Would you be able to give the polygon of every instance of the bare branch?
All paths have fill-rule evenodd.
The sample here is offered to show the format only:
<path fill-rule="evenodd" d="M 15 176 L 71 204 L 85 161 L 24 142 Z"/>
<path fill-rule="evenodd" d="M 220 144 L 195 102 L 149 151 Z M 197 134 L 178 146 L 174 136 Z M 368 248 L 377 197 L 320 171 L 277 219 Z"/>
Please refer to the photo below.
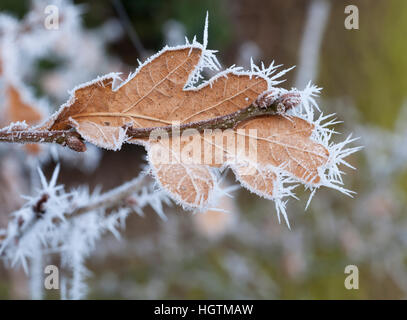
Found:
<path fill-rule="evenodd" d="M 140 190 L 145 185 L 148 178 L 147 174 L 143 173 L 141 175 L 126 183 L 105 193 L 99 197 L 95 202 L 91 202 L 83 206 L 75 208 L 71 213 L 65 214 L 66 218 L 73 218 L 81 215 L 88 212 L 96 210 L 101 208 L 108 209 L 115 209 L 124 204 L 127 199 L 133 194 Z"/>
<path fill-rule="evenodd" d="M 126 205 L 126 200 L 130 198 L 130 196 L 139 191 L 145 186 L 149 176 L 145 173 L 142 174 L 130 181 L 99 196 L 96 200 L 85 205 L 78 207 L 74 204 L 75 198 L 72 198 L 72 206 L 73 210 L 64 214 L 65 219 L 73 219 L 89 212 L 95 211 L 99 209 L 105 209 L 101 212 L 105 213 L 108 209 L 107 214 L 121 207 Z M 31 217 L 29 221 L 25 221 L 20 217 L 14 218 L 18 220 L 15 221 L 18 228 L 17 233 L 12 239 L 8 238 L 7 235 L 0 236 L 0 255 L 4 252 L 12 240 L 16 243 L 30 231 L 33 227 L 46 213 L 45 205 L 49 198 L 48 194 L 44 193 L 39 198 L 32 208 L 32 209 L 35 214 Z M 133 202 L 131 206 L 135 206 Z"/>
<path fill-rule="evenodd" d="M 300 97 L 297 91 L 292 91 L 277 97 L 269 96 L 267 93 L 260 96 L 255 103 L 246 108 L 227 115 L 205 120 L 183 124 L 176 126 L 171 125 L 160 127 L 137 128 L 125 126 L 127 138 L 148 138 L 153 131 L 160 130 L 166 131 L 170 137 L 174 129 L 181 132 L 188 129 L 195 129 L 201 132 L 208 129 L 220 129 L 224 130 L 233 128 L 240 122 L 260 116 L 282 113 L 294 107 L 300 103 Z M 81 136 L 75 130 L 71 130 L 48 131 L 44 130 L 40 131 L 30 130 L 13 130 L 9 128 L 0 129 L 0 142 L 17 143 L 55 143 L 66 146 L 75 151 L 80 152 L 86 151 L 86 146 Z"/>
<path fill-rule="evenodd" d="M 14 130 L 7 127 L 0 130 L 0 142 L 13 143 L 56 143 L 61 145 L 66 146 L 73 150 L 78 152 L 82 152 L 86 151 L 86 146 L 79 134 L 75 131 L 71 130 L 51 131 L 41 130 Z"/>

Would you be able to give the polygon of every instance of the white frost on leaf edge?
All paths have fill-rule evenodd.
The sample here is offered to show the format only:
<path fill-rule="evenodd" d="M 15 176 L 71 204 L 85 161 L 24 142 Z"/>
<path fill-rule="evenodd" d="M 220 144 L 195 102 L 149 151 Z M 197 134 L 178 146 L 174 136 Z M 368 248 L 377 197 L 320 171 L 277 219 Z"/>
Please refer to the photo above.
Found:
<path fill-rule="evenodd" d="M 306 206 L 307 208 L 317 189 L 323 186 L 337 190 L 351 197 L 354 192 L 343 187 L 343 180 L 342 175 L 345 173 L 339 169 L 339 165 L 344 165 L 352 169 L 356 169 L 343 159 L 363 148 L 362 146 L 353 147 L 348 146 L 360 138 L 352 138 L 352 134 L 349 134 L 346 139 L 338 143 L 331 141 L 334 134 L 339 133 L 329 128 L 332 126 L 341 122 L 334 118 L 335 114 L 324 115 L 320 109 L 315 99 L 319 96 L 321 89 L 309 82 L 305 89 L 299 92 L 301 96 L 301 103 L 299 107 L 288 111 L 287 115 L 300 118 L 314 125 L 314 129 L 310 139 L 325 147 L 329 153 L 329 157 L 326 164 L 318 168 L 318 174 L 321 180 L 317 183 L 307 183 L 298 179 L 300 183 L 304 184 L 306 188 L 311 190 L 311 194 Z"/>
<path fill-rule="evenodd" d="M 299 106 L 288 111 L 286 115 L 298 117 L 314 125 L 314 130 L 310 139 L 324 146 L 329 151 L 329 159 L 327 164 L 317 169 L 321 180 L 317 183 L 310 183 L 296 177 L 282 168 L 274 168 L 273 171 L 277 177 L 275 195 L 271 198 L 275 203 L 278 216 L 280 221 L 280 213 L 284 218 L 289 227 L 286 211 L 286 201 L 282 200 L 288 196 L 296 197 L 292 191 L 298 184 L 303 184 L 305 188 L 311 190 L 311 194 L 306 206 L 308 206 L 317 189 L 323 186 L 335 189 L 347 195 L 351 196 L 353 192 L 343 187 L 342 172 L 338 166 L 342 164 L 352 168 L 344 159 L 351 154 L 358 151 L 362 147 L 346 147 L 357 139 L 352 139 L 351 135 L 342 142 L 336 144 L 330 141 L 334 132 L 328 127 L 338 122 L 334 120 L 325 121 L 334 115 L 324 116 L 315 100 L 322 89 L 310 83 L 302 91 L 294 88 L 292 90 L 300 94 L 301 102 Z M 293 68 L 284 69 L 277 73 L 276 72 L 281 65 L 275 65 L 273 61 L 267 68 L 262 62 L 259 67 L 251 61 L 251 69 L 246 71 L 240 67 L 232 66 L 218 73 L 195 87 L 196 83 L 203 79 L 202 73 L 204 69 L 219 71 L 221 65 L 214 54 L 218 51 L 207 49 L 208 33 L 208 14 L 205 23 L 203 44 L 199 43 L 194 36 L 192 43 L 186 38 L 186 44 L 173 47 L 167 46 L 141 63 L 135 71 L 129 75 L 125 81 L 121 81 L 119 73 L 111 73 L 75 87 L 70 93 L 70 99 L 47 122 L 55 120 L 60 113 L 75 101 L 75 91 L 80 89 L 108 79 L 112 79 L 112 90 L 117 91 L 136 76 L 142 68 L 165 52 L 173 50 L 191 49 L 201 49 L 202 53 L 199 62 L 191 73 L 185 85 L 183 90 L 199 90 L 207 85 L 211 86 L 214 81 L 221 77 L 225 77 L 229 74 L 240 75 L 247 75 L 251 77 L 258 77 L 267 81 L 268 89 L 264 92 L 272 92 L 272 94 L 282 94 L 290 91 L 276 86 L 285 80 L 278 80 Z M 118 139 L 114 147 L 84 136 L 84 138 L 98 146 L 106 149 L 119 150 L 126 139 L 124 132 L 122 138 Z M 192 207 L 170 192 L 172 198 L 185 209 L 194 210 L 198 209 L 202 210 L 214 204 L 210 202 L 199 207 Z M 246 189 L 270 200 L 249 186 L 242 184 Z M 148 148 L 148 142 L 131 142 L 142 145 Z M 165 188 L 157 181 L 158 186 L 165 191 Z M 215 179 L 215 189 L 219 188 L 218 183 Z M 157 178 L 155 174 L 153 168 L 153 175 Z"/>

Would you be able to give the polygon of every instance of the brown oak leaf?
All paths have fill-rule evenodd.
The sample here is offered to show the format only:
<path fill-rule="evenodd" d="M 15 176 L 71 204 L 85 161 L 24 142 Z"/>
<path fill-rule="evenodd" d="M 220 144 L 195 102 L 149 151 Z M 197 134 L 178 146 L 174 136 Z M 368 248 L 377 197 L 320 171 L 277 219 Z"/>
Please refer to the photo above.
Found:
<path fill-rule="evenodd" d="M 314 128 L 314 125 L 302 119 L 295 117 L 288 118 L 277 115 L 260 117 L 238 124 L 237 129 L 243 129 L 246 131 L 253 129 L 257 129 L 257 168 L 263 168 L 270 165 L 276 167 L 282 167 L 293 176 L 306 183 L 317 184 L 320 180 L 318 169 L 328 162 L 329 152 L 325 147 L 310 138 Z"/>
<path fill-rule="evenodd" d="M 135 128 L 142 128 L 166 126 L 175 123 L 189 123 L 229 114 L 249 106 L 263 92 L 268 89 L 268 83 L 265 77 L 240 74 L 231 71 L 196 89 L 188 89 L 184 88 L 193 73 L 198 71 L 204 49 L 197 47 L 187 47 L 179 49 L 165 49 L 154 58 L 143 65 L 132 77 L 117 88 L 113 89 L 114 76 L 108 76 L 97 81 L 83 86 L 75 90 L 71 100 L 48 122 L 47 127 L 51 130 L 62 130 L 73 127 L 87 140 L 101 147 L 116 150 L 120 148 L 124 137 L 124 131 L 123 126 L 130 125 Z M 138 142 L 135 138 L 131 142 Z"/>
<path fill-rule="evenodd" d="M 64 130 L 74 127 L 84 139 L 104 148 L 118 150 L 127 139 L 125 132 L 127 125 L 136 128 L 158 128 L 170 125 L 192 123 L 230 114 L 250 106 L 261 94 L 272 89 L 269 80 L 265 74 L 245 73 L 231 70 L 222 73 L 197 88 L 186 87 L 196 72 L 200 72 L 205 53 L 204 48 L 197 46 L 188 46 L 181 48 L 165 49 L 142 65 L 134 75 L 117 87 L 112 86 L 116 76 L 109 75 L 79 87 L 73 93 L 70 100 L 44 126 L 50 130 Z M 319 170 L 328 161 L 329 153 L 325 148 L 311 139 L 314 126 L 303 119 L 293 117 L 289 118 L 280 116 L 264 116 L 248 120 L 229 130 L 216 130 L 207 134 L 192 130 L 189 134 L 184 131 L 181 138 L 165 136 L 161 139 L 132 139 L 127 142 L 144 144 L 148 151 L 148 159 L 158 182 L 164 188 L 179 202 L 189 208 L 203 208 L 208 206 L 216 189 L 216 176 L 212 167 L 228 166 L 232 168 L 241 184 L 252 191 L 266 198 L 276 198 L 281 183 L 276 183 L 281 170 L 305 183 L 316 184 L 320 181 Z"/>
<path fill-rule="evenodd" d="M 153 167 L 157 178 L 165 188 L 173 194 L 184 204 L 191 207 L 201 207 L 206 205 L 213 196 L 215 181 L 215 177 L 211 174 L 210 167 L 218 167 L 224 165 L 231 167 L 242 185 L 257 194 L 266 198 L 272 199 L 276 197 L 276 190 L 279 186 L 276 182 L 278 173 L 282 170 L 301 181 L 315 186 L 320 180 L 319 170 L 327 163 L 329 156 L 328 150 L 320 144 L 310 139 L 313 129 L 313 125 L 302 119 L 294 117 L 288 118 L 278 115 L 258 117 L 238 124 L 234 130 L 213 132 L 213 134 L 195 133 L 164 139 L 150 140 L 150 145 L 148 149 L 149 161 Z M 221 157 L 216 157 L 215 153 L 220 150 Z"/>
<path fill-rule="evenodd" d="M 25 121 L 29 126 L 33 126 L 38 124 L 44 119 L 44 115 L 37 107 L 30 104 L 23 100 L 21 92 L 14 85 L 9 85 L 5 91 L 6 100 L 5 113 L 3 118 L 0 124 L 1 127 L 6 126 L 12 122 Z M 41 149 L 40 145 L 36 144 L 25 144 L 24 149 L 30 154 L 35 155 L 39 153 Z"/>

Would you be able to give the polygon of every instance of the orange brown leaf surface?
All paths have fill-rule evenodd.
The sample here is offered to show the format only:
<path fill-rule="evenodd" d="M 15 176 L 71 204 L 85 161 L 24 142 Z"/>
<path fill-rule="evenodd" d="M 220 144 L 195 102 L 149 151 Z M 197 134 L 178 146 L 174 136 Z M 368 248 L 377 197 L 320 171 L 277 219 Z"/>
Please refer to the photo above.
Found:
<path fill-rule="evenodd" d="M 7 100 L 4 117 L 1 123 L 1 127 L 6 126 L 12 122 L 25 121 L 29 126 L 33 126 L 37 124 L 43 120 L 43 115 L 36 107 L 31 105 L 22 100 L 21 94 L 17 88 L 11 85 L 9 85 L 6 90 L 6 94 Z M 23 147 L 28 153 L 34 155 L 40 153 L 41 147 L 37 144 L 27 144 Z"/>
<path fill-rule="evenodd" d="M 125 127 L 130 126 L 134 128 L 154 128 L 177 124 L 187 124 L 230 114 L 248 107 L 264 92 L 271 89 L 266 76 L 228 71 L 195 88 L 185 89 L 195 71 L 199 73 L 203 51 L 201 47 L 188 46 L 183 48 L 165 49 L 141 66 L 138 71 L 127 80 L 117 87 L 113 87 L 114 76 L 106 76 L 76 89 L 68 103 L 48 121 L 45 127 L 50 130 L 64 130 L 74 127 L 84 139 L 101 147 L 116 150 L 128 139 L 125 134 Z M 226 131 L 218 131 L 208 136 L 203 133 L 193 133 L 177 142 L 175 138 L 169 137 L 160 140 L 131 138 L 130 142 L 144 144 L 148 150 L 148 159 L 158 182 L 165 189 L 179 202 L 187 207 L 198 208 L 206 207 L 212 198 L 216 185 L 216 178 L 211 167 L 228 166 L 232 168 L 242 185 L 252 191 L 267 198 L 275 198 L 279 170 L 283 170 L 291 176 L 302 182 L 316 185 L 320 180 L 319 169 L 327 163 L 329 155 L 327 149 L 310 138 L 315 126 L 300 118 L 274 115 L 259 117 L 247 120 Z M 170 155 L 166 163 L 164 155 Z M 233 139 L 232 150 L 229 144 Z M 239 144 L 242 138 L 245 143 Z"/>
<path fill-rule="evenodd" d="M 265 116 L 250 120 L 238 125 L 236 129 L 243 129 L 246 131 L 253 129 L 257 129 L 257 164 L 262 167 L 270 165 L 276 167 L 283 166 L 285 170 L 304 182 L 317 184 L 320 180 L 318 173 L 318 168 L 322 166 L 327 162 L 329 155 L 328 150 L 320 144 L 310 139 L 314 126 L 308 122 L 302 119 L 294 117 L 288 118 L 276 115 L 277 116 Z"/>
<path fill-rule="evenodd" d="M 26 103 L 22 100 L 20 92 L 13 86 L 8 86 L 6 94 L 8 102 L 7 102 L 5 119 L 10 123 L 11 122 L 23 121 L 25 120 L 28 125 L 34 125 L 39 123 L 43 118 L 42 113 L 32 106 Z"/>
<path fill-rule="evenodd" d="M 197 67 L 201 59 L 202 49 L 195 47 L 188 47 L 183 49 L 171 49 L 165 50 L 149 62 L 142 66 L 138 72 L 129 80 L 116 89 L 112 87 L 113 78 L 109 78 L 75 89 L 73 100 L 65 106 L 48 125 L 49 130 L 63 130 L 73 126 L 87 140 L 99 146 L 111 149 L 118 149 L 123 126 L 129 124 L 135 128 L 142 128 L 166 126 L 175 122 L 182 123 L 195 122 L 229 114 L 249 106 L 261 93 L 268 89 L 267 80 L 261 77 L 238 74 L 230 72 L 197 89 L 183 89 L 191 75 Z"/>
<path fill-rule="evenodd" d="M 245 121 L 228 133 L 230 141 L 236 141 L 241 138 L 245 139 L 244 144 L 235 143 L 231 149 L 225 132 L 217 132 L 212 135 L 204 135 L 204 133 L 197 133 L 193 136 L 182 136 L 177 145 L 172 137 L 166 140 L 150 141 L 149 156 L 149 161 L 154 168 L 158 179 L 165 188 L 182 199 L 187 205 L 194 207 L 200 207 L 202 203 L 211 198 L 211 194 L 214 190 L 214 185 L 210 174 L 209 167 L 217 167 L 226 164 L 230 166 L 243 186 L 263 197 L 273 198 L 275 191 L 275 182 L 277 178 L 277 172 L 275 168 L 279 167 L 299 180 L 314 185 L 320 182 L 319 169 L 327 163 L 329 156 L 328 150 L 320 144 L 310 139 L 313 129 L 313 125 L 302 119 L 294 117 L 289 118 L 277 116 L 265 116 Z M 216 149 L 221 151 L 220 163 L 215 161 L 214 153 Z M 256 155 L 252 154 L 250 150 L 250 144 L 256 144 Z M 191 150 L 200 153 L 194 157 Z M 195 177 L 197 181 L 192 181 L 190 177 Z"/>

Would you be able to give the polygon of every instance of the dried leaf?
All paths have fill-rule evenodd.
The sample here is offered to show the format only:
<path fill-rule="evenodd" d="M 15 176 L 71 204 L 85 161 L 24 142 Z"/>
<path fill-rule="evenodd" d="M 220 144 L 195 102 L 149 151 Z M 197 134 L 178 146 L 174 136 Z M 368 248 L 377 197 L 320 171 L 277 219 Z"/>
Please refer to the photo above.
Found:
<path fill-rule="evenodd" d="M 249 165 L 239 165 L 234 167 L 234 171 L 237 179 L 241 182 L 242 186 L 265 198 L 273 198 L 274 194 L 274 188 L 277 177 L 273 170 L 270 166 L 266 167 L 258 168 L 252 167 Z M 248 174 L 249 171 L 252 174 Z"/>
<path fill-rule="evenodd" d="M 196 133 L 183 135 L 179 138 L 173 137 L 166 139 L 150 140 L 149 161 L 156 168 L 157 178 L 165 188 L 182 200 L 190 207 L 202 207 L 207 206 L 210 195 L 214 190 L 215 183 L 211 179 L 207 166 L 216 167 L 226 165 L 230 166 L 243 186 L 259 195 L 270 199 L 277 196 L 279 185 L 276 181 L 278 172 L 282 170 L 299 181 L 315 186 L 320 181 L 319 170 L 327 163 L 329 156 L 327 149 L 310 138 L 313 130 L 313 125 L 302 119 L 294 117 L 288 118 L 280 116 L 264 116 L 246 121 L 238 125 L 234 130 L 224 131 L 217 131 L 210 135 Z M 201 181 L 206 180 L 204 188 L 201 183 L 183 183 L 189 181 L 190 177 L 194 177 Z M 215 152 L 220 150 L 221 157 L 216 157 Z M 251 148 L 255 144 L 256 154 Z M 207 170 L 205 176 L 201 170 Z"/>
<path fill-rule="evenodd" d="M 23 100 L 20 93 L 16 87 L 9 85 L 6 94 L 8 102 L 6 108 L 6 115 L 5 119 L 7 119 L 7 124 L 12 122 L 25 121 L 29 125 L 34 125 L 39 123 L 43 119 L 43 115 L 37 108 L 26 103 Z"/>
<path fill-rule="evenodd" d="M 175 122 L 183 123 L 194 122 L 232 113 L 248 106 L 262 93 L 268 88 L 268 83 L 265 77 L 251 76 L 230 71 L 197 88 L 189 89 L 184 88 L 195 72 L 199 71 L 199 66 L 202 62 L 203 48 L 190 46 L 185 48 L 173 49 L 165 49 L 155 57 L 146 63 L 131 77 L 118 88 L 113 89 L 112 84 L 115 77 L 109 76 L 76 89 L 72 98 L 61 110 L 48 125 L 49 130 L 58 130 L 73 127 L 87 140 L 99 146 L 109 149 L 119 149 L 124 137 L 123 126 L 129 124 L 135 128 L 159 127 L 171 124 Z M 137 142 L 134 138 L 132 142 Z"/>
<path fill-rule="evenodd" d="M 148 158 L 153 170 L 155 176 L 160 185 L 169 192 L 173 198 L 188 208 L 205 207 L 210 200 L 216 183 L 216 178 L 209 167 L 205 165 L 192 163 L 192 161 L 182 161 L 180 155 L 176 154 L 169 144 L 165 142 L 157 142 L 152 144 L 148 151 Z M 169 163 L 163 160 L 163 155 L 170 153 L 174 154 L 173 160 Z"/>
<path fill-rule="evenodd" d="M 20 92 L 14 85 L 9 85 L 6 90 L 7 103 L 6 105 L 4 118 L 1 124 L 2 127 L 7 125 L 13 122 L 25 121 L 28 125 L 33 126 L 37 124 L 43 120 L 43 115 L 38 108 L 29 104 L 23 100 Z M 27 153 L 34 155 L 38 154 L 41 150 L 40 145 L 36 144 L 27 144 L 23 146 Z"/>
<path fill-rule="evenodd" d="M 269 166 L 282 167 L 288 172 L 297 178 L 307 183 L 317 184 L 320 180 L 318 169 L 328 162 L 329 152 L 325 147 L 309 138 L 315 126 L 302 119 L 294 117 L 288 118 L 280 116 L 264 116 L 239 124 L 236 129 L 243 129 L 247 132 L 251 129 L 257 129 L 257 164 L 260 168 Z"/>
<path fill-rule="evenodd" d="M 64 130 L 74 127 L 85 140 L 104 148 L 118 150 L 124 142 L 144 144 L 148 152 L 148 159 L 156 180 L 177 201 L 187 208 L 208 209 L 218 184 L 213 168 L 228 167 L 232 169 L 243 186 L 261 196 L 275 200 L 277 211 L 285 216 L 285 203 L 281 200 L 284 196 L 291 195 L 293 186 L 285 186 L 286 183 L 299 182 L 312 189 L 325 185 L 349 194 L 347 190 L 340 187 L 337 179 L 340 174 L 338 163 L 344 163 L 343 158 L 358 149 L 342 149 L 350 139 L 339 145 L 328 145 L 329 130 L 314 120 L 314 108 L 318 108 L 314 99 L 321 89 L 311 85 L 295 95 L 294 101 L 286 101 L 290 106 L 278 106 L 280 111 L 290 110 L 289 114 L 257 117 L 239 123 L 232 129 L 215 131 L 210 133 L 194 131 L 188 133 L 184 130 L 181 137 L 167 135 L 161 130 L 161 139 L 150 137 L 150 139 L 131 138 L 126 135 L 127 128 L 159 129 L 164 126 L 194 123 L 234 113 L 251 105 L 261 108 L 272 100 L 287 94 L 287 90 L 273 87 L 284 71 L 272 76 L 276 68 L 272 63 L 269 68 L 252 64 L 250 72 L 243 72 L 237 68 L 227 70 L 199 86 L 193 86 L 199 78 L 203 67 L 217 65 L 212 51 L 206 49 L 206 41 L 203 47 L 195 42 L 181 47 L 164 49 L 140 66 L 138 70 L 118 86 L 114 85 L 119 77 L 113 73 L 80 86 L 73 91 L 71 98 L 41 129 Z M 263 104 L 253 103 L 262 97 Z M 292 109 L 300 103 L 298 110 Z"/>

